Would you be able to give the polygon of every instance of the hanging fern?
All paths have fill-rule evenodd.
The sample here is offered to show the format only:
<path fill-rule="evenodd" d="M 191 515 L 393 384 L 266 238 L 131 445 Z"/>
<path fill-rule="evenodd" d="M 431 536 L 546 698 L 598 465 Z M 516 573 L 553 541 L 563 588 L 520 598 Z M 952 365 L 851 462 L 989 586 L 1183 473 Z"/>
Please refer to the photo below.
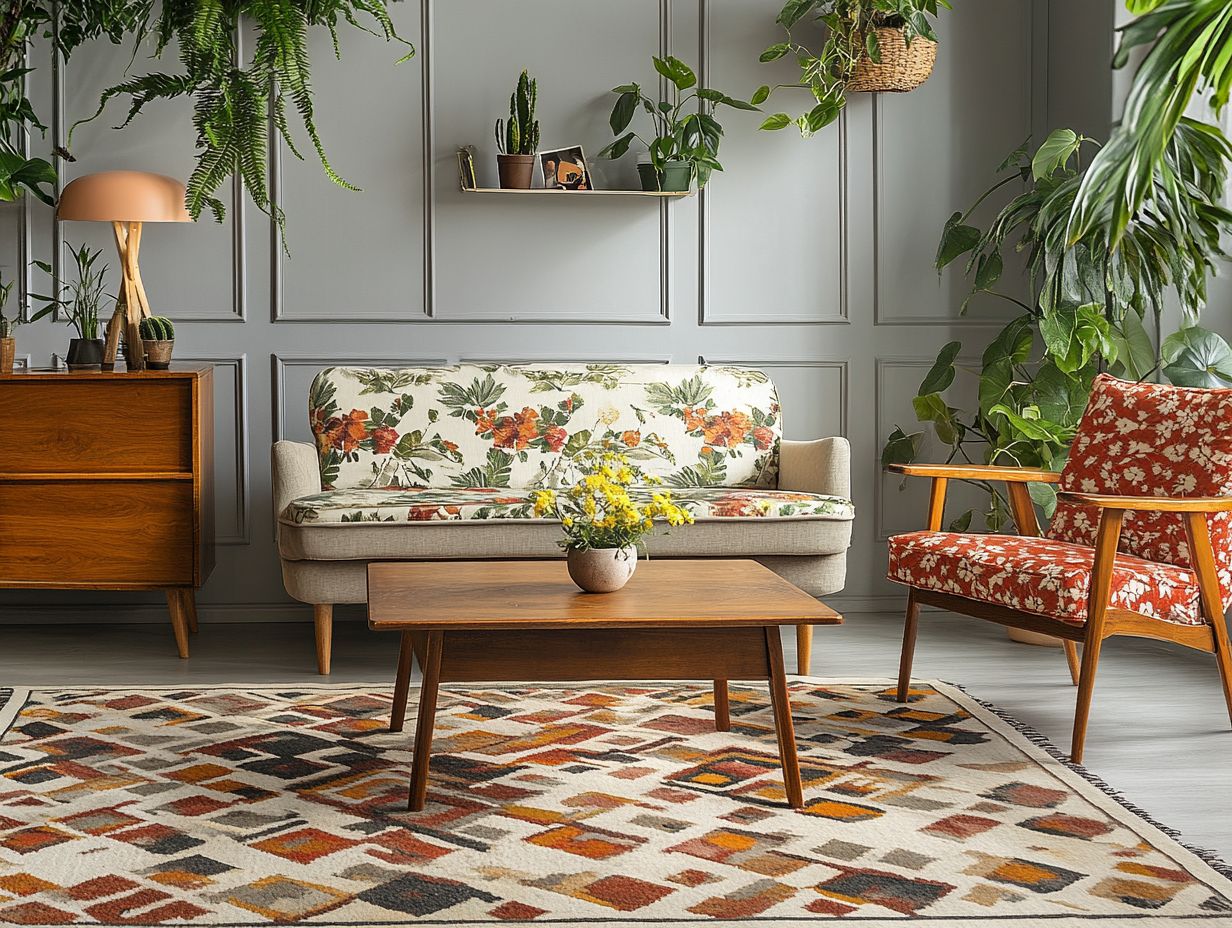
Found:
<path fill-rule="evenodd" d="M 387 10 L 387 0 L 161 0 L 104 0 L 112 15 L 99 17 L 99 0 L 68 0 L 61 7 L 61 39 L 64 53 L 87 39 L 105 35 L 118 44 L 125 35 L 107 27 L 122 19 L 133 26 L 125 31 L 134 41 L 134 53 L 148 38 L 154 41 L 153 57 L 158 58 L 174 43 L 183 73 L 156 72 L 128 79 L 105 90 L 93 120 L 117 97 L 129 97 L 129 111 L 121 126 L 126 126 L 153 100 L 192 96 L 198 161 L 187 183 L 186 208 L 195 220 L 207 209 L 220 222 L 226 211 L 216 192 L 231 178 L 237 176 L 255 204 L 284 228 L 283 211 L 270 200 L 267 177 L 272 125 L 295 157 L 303 159 L 291 132 L 288 107 L 294 110 L 329 179 L 348 190 L 360 189 L 342 178 L 330 164 L 316 126 L 310 78 L 308 36 L 313 27 L 328 29 L 336 57 L 341 57 L 337 27 L 343 22 L 384 39 L 410 45 L 398 35 Z M 237 61 L 236 36 L 242 18 L 251 22 L 256 35 L 250 61 Z M 412 47 L 399 61 L 407 60 L 415 53 Z"/>

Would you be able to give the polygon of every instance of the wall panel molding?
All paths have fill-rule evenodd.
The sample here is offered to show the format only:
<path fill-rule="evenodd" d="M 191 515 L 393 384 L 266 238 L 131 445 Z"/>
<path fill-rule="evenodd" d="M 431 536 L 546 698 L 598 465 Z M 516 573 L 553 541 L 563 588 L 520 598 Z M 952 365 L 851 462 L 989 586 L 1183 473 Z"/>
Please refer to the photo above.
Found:
<path fill-rule="evenodd" d="M 274 353 L 271 357 L 272 442 L 284 439 L 286 418 L 285 410 L 286 388 L 285 378 L 287 369 L 296 367 L 321 368 L 333 366 L 403 367 L 450 367 L 448 360 L 442 358 L 414 357 L 403 356 L 397 357 L 366 355 L 337 355 L 287 356 Z"/>
<path fill-rule="evenodd" d="M 234 528 L 228 533 L 217 532 L 215 540 L 217 545 L 246 545 L 251 543 L 250 516 L 251 483 L 250 470 L 247 354 L 233 355 L 194 355 L 178 358 L 182 361 L 213 364 L 215 368 L 232 368 L 234 380 L 234 401 L 233 414 L 235 453 L 233 461 L 235 486 L 236 490 L 233 510 Z"/>
<path fill-rule="evenodd" d="M 711 309 L 711 219 L 714 211 L 708 186 L 698 193 L 698 321 L 704 326 L 743 325 L 820 325 L 849 324 L 849 299 L 848 118 L 844 109 L 835 127 L 839 158 L 838 183 L 839 273 L 836 283 L 837 313 L 813 313 L 804 309 L 794 312 L 756 312 L 716 316 Z M 705 87 L 711 86 L 711 50 L 712 4 L 699 2 L 699 84 Z"/>

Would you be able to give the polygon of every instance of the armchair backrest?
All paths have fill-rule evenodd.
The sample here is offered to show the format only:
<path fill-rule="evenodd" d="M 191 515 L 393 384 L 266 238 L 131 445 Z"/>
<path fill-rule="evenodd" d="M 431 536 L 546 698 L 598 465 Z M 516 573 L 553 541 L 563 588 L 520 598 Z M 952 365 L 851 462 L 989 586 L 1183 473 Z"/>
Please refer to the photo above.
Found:
<path fill-rule="evenodd" d="M 1212 390 L 1123 381 L 1101 374 L 1094 382 L 1092 393 L 1061 477 L 1060 490 L 1113 495 L 1195 497 L 1232 495 L 1232 390 Z M 1150 560 L 1189 567 L 1191 563 L 1182 516 L 1175 513 L 1126 512 L 1120 543 L 1121 552 Z M 1093 507 L 1061 502 L 1049 526 L 1048 537 L 1077 544 L 1094 545 L 1100 515 Z M 1225 606 L 1232 603 L 1232 513 L 1207 515 Z"/>
<path fill-rule="evenodd" d="M 322 484 L 325 489 L 397 487 L 552 487 L 562 480 L 569 458 L 587 448 L 623 451 L 647 472 L 677 486 L 776 487 L 782 430 L 778 394 L 766 374 L 750 369 L 690 365 L 530 364 L 526 365 L 461 365 L 449 368 L 366 369 L 337 367 L 324 370 L 315 377 L 309 396 L 310 423 L 318 447 Z"/>

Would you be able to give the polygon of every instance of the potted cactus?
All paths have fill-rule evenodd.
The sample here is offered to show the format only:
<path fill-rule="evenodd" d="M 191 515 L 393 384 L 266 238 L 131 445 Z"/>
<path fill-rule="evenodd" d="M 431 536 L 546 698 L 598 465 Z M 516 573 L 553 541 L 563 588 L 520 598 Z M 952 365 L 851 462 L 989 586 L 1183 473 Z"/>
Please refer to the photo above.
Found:
<path fill-rule="evenodd" d="M 139 324 L 139 332 L 144 348 L 147 367 L 152 370 L 165 370 L 169 368 L 172 356 L 175 336 L 173 323 L 170 319 L 160 316 L 150 316 L 142 319 Z"/>
<path fill-rule="evenodd" d="M 21 322 L 20 318 L 12 320 L 4 316 L 4 309 L 8 301 L 13 285 L 12 281 L 6 283 L 0 277 L 0 374 L 8 374 L 13 373 L 15 353 L 15 347 L 14 328 Z"/>
<path fill-rule="evenodd" d="M 534 158 L 540 139 L 540 128 L 535 116 L 537 97 L 537 81 L 529 78 L 527 71 L 523 70 L 518 81 L 517 87 L 510 99 L 510 111 L 508 121 L 498 119 L 494 128 L 498 150 L 497 160 L 500 187 L 506 189 L 529 189 L 532 183 Z"/>

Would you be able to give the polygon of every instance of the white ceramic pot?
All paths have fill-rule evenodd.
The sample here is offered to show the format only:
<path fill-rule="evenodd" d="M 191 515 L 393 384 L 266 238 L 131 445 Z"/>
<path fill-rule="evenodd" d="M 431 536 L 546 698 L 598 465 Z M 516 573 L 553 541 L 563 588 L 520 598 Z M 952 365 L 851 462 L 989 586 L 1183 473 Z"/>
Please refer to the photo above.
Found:
<path fill-rule="evenodd" d="M 570 577 L 583 591 L 591 593 L 608 593 L 621 589 L 633 575 L 637 564 L 637 549 L 633 546 L 622 548 L 567 550 L 567 564 Z"/>

